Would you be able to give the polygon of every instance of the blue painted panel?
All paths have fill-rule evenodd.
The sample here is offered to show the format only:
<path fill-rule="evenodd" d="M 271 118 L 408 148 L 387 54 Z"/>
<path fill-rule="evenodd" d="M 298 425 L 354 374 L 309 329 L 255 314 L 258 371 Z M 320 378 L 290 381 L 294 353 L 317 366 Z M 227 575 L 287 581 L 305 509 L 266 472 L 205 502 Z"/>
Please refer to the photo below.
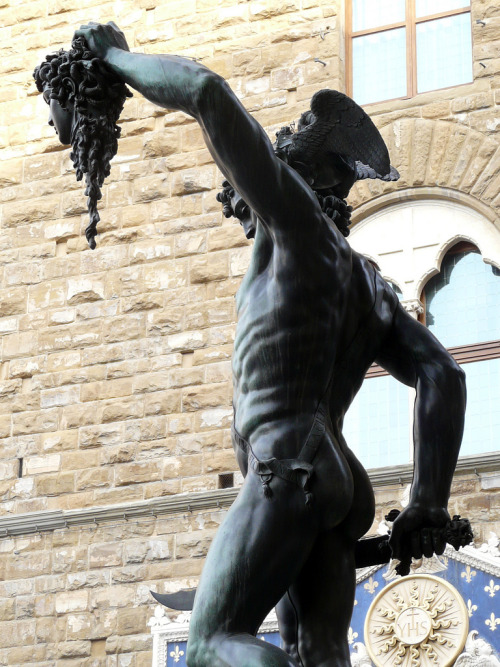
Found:
<path fill-rule="evenodd" d="M 186 667 L 186 641 L 181 641 L 179 642 L 172 642 L 167 645 L 167 658 L 166 667 Z M 281 646 L 281 640 L 278 632 L 272 632 L 274 633 L 257 634 L 258 638 L 273 644 L 277 646 Z"/>
<path fill-rule="evenodd" d="M 167 644 L 167 658 L 166 667 L 186 667 L 186 651 L 187 641 L 182 641 L 180 642 L 173 642 Z"/>
<path fill-rule="evenodd" d="M 480 635 L 500 653 L 500 579 L 486 573 L 476 568 L 472 568 L 449 558 L 447 570 L 436 574 L 453 585 L 462 596 L 469 611 L 470 630 L 477 630 Z M 357 585 L 354 608 L 349 635 L 349 643 L 364 642 L 364 623 L 369 608 L 374 599 L 386 585 L 383 575 L 387 568 L 383 567 L 371 577 Z M 167 647 L 167 658 L 166 667 L 186 667 L 186 641 L 169 643 Z M 271 633 L 259 634 L 258 637 L 277 646 L 281 645 L 279 633 Z"/>
<path fill-rule="evenodd" d="M 500 651 L 500 580 L 478 569 L 472 568 L 449 558 L 447 570 L 434 575 L 447 581 L 455 587 L 461 595 L 469 611 L 469 619 L 470 631 L 475 630 L 498 651 Z M 383 575 L 388 568 L 384 567 L 378 571 L 369 579 L 359 584 L 356 589 L 356 599 L 351 624 L 352 633 L 349 638 L 351 644 L 355 642 L 364 642 L 364 624 L 367 612 L 374 598 L 386 585 Z"/>

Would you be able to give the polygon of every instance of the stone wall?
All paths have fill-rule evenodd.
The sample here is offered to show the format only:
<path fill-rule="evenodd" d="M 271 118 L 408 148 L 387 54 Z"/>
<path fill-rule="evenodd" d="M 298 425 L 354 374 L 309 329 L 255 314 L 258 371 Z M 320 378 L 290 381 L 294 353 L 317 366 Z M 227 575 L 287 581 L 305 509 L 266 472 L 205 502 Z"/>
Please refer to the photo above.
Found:
<path fill-rule="evenodd" d="M 169 52 L 195 57 L 228 79 L 244 104 L 273 136 L 275 130 L 298 117 L 315 91 L 323 87 L 344 88 L 344 6 L 340 1 L 312 0 L 211 0 L 86 2 L 83 11 L 75 0 L 28 1 L 0 0 L 0 322 L 1 346 L 0 379 L 0 517 L 57 510 L 72 511 L 217 489 L 220 473 L 236 470 L 228 432 L 231 416 L 230 359 L 235 326 L 234 295 L 248 263 L 250 247 L 237 223 L 223 218 L 215 196 L 221 181 L 195 123 L 181 114 L 162 111 L 136 94 L 125 104 L 118 154 L 104 188 L 97 249 L 90 252 L 83 235 L 87 211 L 82 186 L 76 183 L 69 158 L 46 123 L 47 108 L 31 80 L 31 72 L 47 53 L 69 44 L 74 29 L 88 20 L 115 20 L 125 32 L 132 50 L 154 53 Z M 224 511 L 215 509 L 0 538 L 0 664 L 143 667 L 152 661 L 146 621 L 152 612 L 148 589 L 169 590 L 195 585 L 207 547 Z M 497 215 L 500 165 L 498 107 L 500 100 L 500 3 L 473 0 L 474 84 L 418 96 L 412 100 L 375 104 L 368 109 L 386 137 L 402 180 L 397 184 L 364 183 L 353 192 L 352 203 L 360 206 L 399 190 L 436 185 L 468 194 Z M 492 527 L 500 531 L 497 478 L 464 475 L 457 480 L 451 507 L 477 521 L 481 537 Z M 379 517 L 402 497 L 403 485 L 379 487 Z"/>

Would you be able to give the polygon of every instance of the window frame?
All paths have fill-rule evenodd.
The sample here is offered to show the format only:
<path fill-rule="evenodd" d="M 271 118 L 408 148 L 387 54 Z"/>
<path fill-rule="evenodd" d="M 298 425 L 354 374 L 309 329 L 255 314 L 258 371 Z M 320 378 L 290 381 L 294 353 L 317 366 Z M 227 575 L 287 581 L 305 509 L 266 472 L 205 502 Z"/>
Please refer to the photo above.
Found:
<path fill-rule="evenodd" d="M 447 350 L 459 365 L 475 362 L 500 358 L 500 339 L 466 344 L 458 346 L 446 347 Z M 480 249 L 474 244 L 469 242 L 459 241 L 447 249 L 445 254 L 442 259 L 441 264 L 447 256 L 464 252 L 474 252 L 482 256 Z M 419 300 L 423 307 L 421 312 L 418 316 L 418 321 L 425 326 L 427 326 L 425 321 L 426 301 L 425 291 L 428 281 L 422 286 Z M 365 375 L 365 379 L 389 375 L 382 367 L 374 363 L 369 369 Z"/>
<path fill-rule="evenodd" d="M 491 360 L 500 358 L 500 339 L 478 342 L 445 348 L 460 366 L 470 363 Z M 477 467 L 488 470 L 493 461 L 493 467 L 500 462 L 500 451 L 498 452 L 482 452 L 471 455 L 459 456 L 457 467 L 466 472 L 475 471 Z M 459 241 L 447 249 L 446 253 L 442 258 L 441 265 L 447 256 L 467 251 L 476 253 L 483 257 L 479 247 L 469 242 Z M 395 480 L 394 466 L 387 466 L 370 469 L 370 476 L 382 483 Z M 370 367 L 365 375 L 364 381 L 377 377 L 390 376 L 389 372 L 374 362 Z M 426 310 L 425 305 L 426 300 L 425 291 L 428 281 L 422 286 L 419 300 L 423 307 L 418 316 L 418 321 L 426 327 L 425 314 Z M 413 468 L 413 460 L 410 453 L 410 462 L 399 467 L 400 480 L 411 475 Z"/>
<path fill-rule="evenodd" d="M 418 24 L 467 13 L 471 15 L 471 43 L 473 47 L 472 14 L 472 2 L 466 7 L 433 14 L 422 17 L 416 18 L 415 0 L 406 0 L 405 15 L 405 21 L 380 26 L 359 31 L 352 31 L 352 21 L 353 17 L 352 6 L 352 0 L 346 0 L 346 89 L 349 96 L 353 97 L 353 39 L 363 36 L 402 28 L 406 28 L 406 60 L 407 82 L 407 92 L 406 96 L 378 100 L 364 104 L 363 106 L 401 99 L 409 99 L 429 91 L 420 94 L 417 89 L 417 64 L 416 29 Z M 459 86 L 445 86 L 434 90 L 445 90 Z M 471 80 L 458 85 L 470 85 L 474 79 L 474 73 Z"/>

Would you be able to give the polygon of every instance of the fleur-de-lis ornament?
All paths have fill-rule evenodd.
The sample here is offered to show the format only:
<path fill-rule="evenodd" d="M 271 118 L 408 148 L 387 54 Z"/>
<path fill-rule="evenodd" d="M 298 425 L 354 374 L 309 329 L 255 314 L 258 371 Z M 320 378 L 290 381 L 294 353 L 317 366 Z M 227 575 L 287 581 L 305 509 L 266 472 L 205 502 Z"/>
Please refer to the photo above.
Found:
<path fill-rule="evenodd" d="M 353 631 L 352 627 L 349 627 L 348 634 L 348 641 L 349 645 L 352 645 L 358 636 L 358 633 Z"/>
<path fill-rule="evenodd" d="M 500 625 L 500 618 L 496 618 L 493 612 L 492 612 L 489 618 L 485 622 L 486 625 L 489 626 L 491 631 L 495 631 L 498 625 Z"/>
<path fill-rule="evenodd" d="M 170 656 L 173 657 L 175 663 L 179 662 L 181 657 L 184 655 L 184 651 L 180 650 L 178 645 L 175 645 L 175 650 L 170 652 Z"/>
<path fill-rule="evenodd" d="M 374 594 L 376 589 L 379 586 L 378 582 L 373 579 L 373 577 L 370 577 L 367 583 L 364 584 L 364 588 L 372 595 Z"/>
<path fill-rule="evenodd" d="M 468 565 L 467 564 L 465 571 L 461 572 L 461 577 L 464 578 L 467 583 L 471 583 L 472 579 L 472 578 L 476 576 L 476 571 L 472 570 L 470 566 Z"/>
<path fill-rule="evenodd" d="M 500 585 L 495 584 L 493 579 L 491 579 L 488 586 L 484 587 L 485 592 L 487 592 L 491 598 L 493 598 L 498 590 L 500 590 Z"/>
<path fill-rule="evenodd" d="M 469 599 L 467 602 L 467 608 L 469 617 L 473 617 L 472 616 L 475 611 L 477 611 L 477 605 L 472 604 L 472 601 Z"/>

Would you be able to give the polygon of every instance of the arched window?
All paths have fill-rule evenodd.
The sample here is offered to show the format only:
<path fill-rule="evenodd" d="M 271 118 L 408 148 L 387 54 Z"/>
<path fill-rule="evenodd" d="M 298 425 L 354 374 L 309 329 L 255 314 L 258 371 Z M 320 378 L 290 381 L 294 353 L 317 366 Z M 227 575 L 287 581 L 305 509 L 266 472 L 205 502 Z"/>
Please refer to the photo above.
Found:
<path fill-rule="evenodd" d="M 410 201 L 389 206 L 371 215 L 355 226 L 349 238 L 354 249 L 366 255 L 379 267 L 381 273 L 395 290 L 404 308 L 428 327 L 464 368 L 467 377 L 468 403 L 461 456 L 478 456 L 497 451 L 500 438 L 500 269 L 500 231 L 482 215 L 462 203 L 437 199 Z M 373 365 L 367 373 L 365 382 L 346 415 L 343 431 L 347 442 L 367 469 L 409 464 L 413 457 L 412 439 L 414 392 L 398 382 L 379 367 Z"/>
<path fill-rule="evenodd" d="M 497 450 L 500 433 L 500 271 L 483 261 L 478 249 L 470 244 L 459 244 L 452 248 L 443 259 L 440 272 L 428 281 L 424 289 L 422 298 L 425 308 L 425 324 L 465 368 L 468 398 L 464 434 L 461 455 L 472 455 Z"/>

